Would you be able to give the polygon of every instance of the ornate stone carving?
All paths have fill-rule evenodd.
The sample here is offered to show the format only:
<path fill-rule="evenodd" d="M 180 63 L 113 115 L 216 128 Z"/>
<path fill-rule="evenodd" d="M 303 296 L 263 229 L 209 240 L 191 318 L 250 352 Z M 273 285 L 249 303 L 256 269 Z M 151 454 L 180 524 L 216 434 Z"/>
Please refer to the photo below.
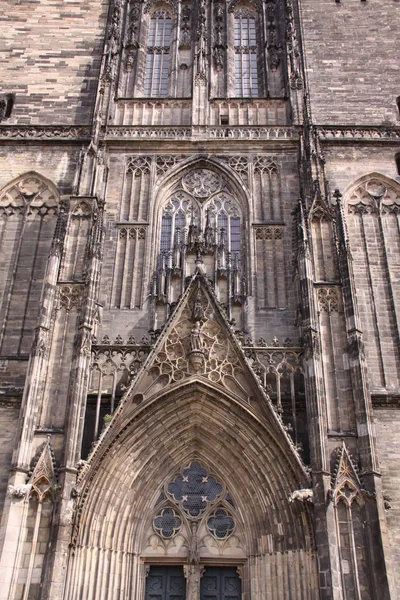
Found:
<path fill-rule="evenodd" d="M 207 82 L 207 76 L 206 72 L 207 66 L 207 23 L 206 0 L 199 0 L 198 5 L 198 19 L 196 31 L 197 36 L 196 55 L 196 75 L 195 80 L 197 84 L 201 83 L 203 84 Z"/>
<path fill-rule="evenodd" d="M 180 34 L 179 49 L 189 49 L 191 46 L 191 31 L 190 27 L 191 13 L 191 8 L 187 5 L 183 5 L 181 15 L 181 23 Z"/>
<path fill-rule="evenodd" d="M 65 139 L 72 139 L 86 141 L 90 139 L 91 133 L 91 128 L 84 126 L 45 126 L 31 125 L 27 126 L 20 125 L 16 126 L 0 126 L 0 139 L 52 139 L 52 138 L 60 140 Z"/>
<path fill-rule="evenodd" d="M 87 357 L 90 357 L 92 340 L 91 330 L 83 325 L 78 331 L 75 337 L 74 344 L 74 349 L 77 354 L 81 354 Z"/>
<path fill-rule="evenodd" d="M 144 239 L 146 235 L 146 227 L 132 226 L 131 225 L 127 226 L 122 226 L 118 225 L 118 237 L 121 239 L 127 239 L 125 238 L 134 239 Z"/>
<path fill-rule="evenodd" d="M 369 140 L 373 141 L 377 139 L 390 142 L 400 139 L 400 127 L 374 126 L 375 127 L 355 126 L 350 127 L 332 126 L 326 126 L 322 127 L 318 127 L 317 130 L 320 138 L 332 140 L 338 139 L 340 143 L 343 139 L 360 140 Z"/>
<path fill-rule="evenodd" d="M 242 180 L 246 183 L 248 182 L 248 161 L 247 157 L 241 156 L 219 156 L 218 159 L 224 162 L 240 176 Z"/>
<path fill-rule="evenodd" d="M 280 62 L 281 44 L 279 40 L 277 20 L 276 15 L 276 0 L 267 0 L 266 5 L 267 29 L 267 38 L 268 62 L 271 70 L 275 71 L 279 66 Z"/>
<path fill-rule="evenodd" d="M 40 327 L 35 328 L 33 343 L 32 341 L 31 355 L 41 357 L 45 356 L 46 352 L 48 348 L 48 330 Z"/>
<path fill-rule="evenodd" d="M 339 289 L 336 287 L 327 288 L 318 288 L 317 292 L 319 305 L 321 310 L 329 313 L 334 312 L 338 312 L 340 305 L 340 300 Z"/>
<path fill-rule="evenodd" d="M 365 352 L 363 338 L 361 332 L 357 330 L 353 330 L 348 333 L 347 350 L 351 358 L 356 359 L 359 357 L 363 360 L 365 357 Z"/>
<path fill-rule="evenodd" d="M 266 240 L 279 239 L 283 239 L 283 231 L 284 225 L 280 225 L 278 226 L 259 226 L 255 227 L 255 240 Z"/>
<path fill-rule="evenodd" d="M 335 472 L 332 478 L 332 491 L 331 498 L 336 505 L 340 500 L 344 500 L 347 504 L 351 505 L 356 496 L 362 493 L 362 487 L 355 464 L 344 441 L 343 440 L 342 446 L 338 447 L 335 452 L 337 457 L 336 461 Z"/>
<path fill-rule="evenodd" d="M 217 71 L 221 71 L 224 67 L 225 45 L 223 42 L 224 18 L 224 4 L 221 2 L 216 2 L 214 10 L 214 21 L 215 25 L 214 30 L 214 44 L 213 51 L 214 65 Z"/>
<path fill-rule="evenodd" d="M 293 492 L 288 498 L 289 502 L 292 503 L 296 501 L 304 502 L 313 503 L 313 490 L 311 489 L 301 489 Z"/>
<path fill-rule="evenodd" d="M 44 444 L 41 452 L 33 468 L 30 473 L 29 482 L 31 487 L 30 494 L 35 493 L 41 501 L 47 496 L 53 497 L 56 490 L 55 461 L 53 449 L 51 443 L 50 435 Z"/>
<path fill-rule="evenodd" d="M 18 180 L 4 189 L 0 196 L 0 213 L 6 216 L 10 216 L 14 214 L 23 214 L 34 215 L 40 217 L 47 215 L 55 215 L 58 211 L 58 195 L 48 182 L 43 179 L 36 173 L 27 173 L 19 178 Z"/>
<path fill-rule="evenodd" d="M 222 386 L 228 389 L 232 389 L 247 401 L 250 394 L 249 386 L 252 382 L 245 379 L 245 366 L 244 359 L 233 338 L 228 333 L 230 329 L 228 322 L 220 322 L 223 318 L 210 296 L 211 291 L 206 292 L 203 284 L 200 290 L 196 286 L 191 288 L 189 297 L 186 297 L 179 313 L 169 326 L 168 332 L 163 339 L 162 345 L 158 348 L 153 360 L 142 376 L 140 386 L 142 393 L 146 394 L 147 389 L 154 389 L 159 385 L 164 386 L 188 379 L 194 373 L 205 376 L 209 382 Z M 199 315 L 194 325 L 193 314 Z"/>
<path fill-rule="evenodd" d="M 221 181 L 218 175 L 212 171 L 207 169 L 197 169 L 191 171 L 183 177 L 182 182 L 184 189 L 199 199 L 206 199 L 212 194 L 218 191 L 221 187 Z"/>
<path fill-rule="evenodd" d="M 289 80 L 291 89 L 298 90 L 303 87 L 303 82 L 301 74 L 300 57 L 300 52 L 299 52 L 293 6 L 292 0 L 286 0 L 286 43 L 288 56 L 289 70 Z"/>
<path fill-rule="evenodd" d="M 156 169 L 157 177 L 167 172 L 175 166 L 179 161 L 180 157 L 173 155 L 160 155 L 156 157 Z"/>
<path fill-rule="evenodd" d="M 371 178 L 357 188 L 353 192 L 348 200 L 348 214 L 375 215 L 399 214 L 400 208 L 400 197 L 396 188 L 376 178 Z"/>
<path fill-rule="evenodd" d="M 261 10 L 261 2 L 258 0 L 248 0 L 248 4 L 252 6 L 258 12 L 262 11 Z M 228 12 L 232 13 L 234 12 L 236 7 L 242 0 L 232 0 L 229 4 Z"/>
<path fill-rule="evenodd" d="M 64 308 L 68 311 L 75 309 L 80 309 L 82 304 L 84 288 L 83 284 L 59 284 L 59 307 Z"/>
<path fill-rule="evenodd" d="M 183 139 L 191 137 L 191 127 L 151 127 L 145 126 L 141 127 L 133 126 L 129 127 L 125 126 L 111 126 L 107 128 L 107 132 L 104 139 L 131 139 L 142 138 L 151 139 L 155 138 L 170 139 Z"/>
<path fill-rule="evenodd" d="M 320 346 L 319 335 L 317 331 L 311 328 L 307 328 L 303 333 L 303 339 L 304 353 L 307 360 L 311 358 L 320 359 Z"/>
<path fill-rule="evenodd" d="M 254 172 L 262 172 L 266 171 L 273 172 L 278 172 L 278 168 L 275 160 L 270 157 L 264 156 L 257 156 L 254 160 Z"/>
<path fill-rule="evenodd" d="M 30 493 L 32 486 L 31 484 L 22 484 L 16 486 L 12 485 L 8 485 L 7 491 L 7 495 L 10 497 L 18 499 L 26 498 Z"/>
<path fill-rule="evenodd" d="M 151 169 L 151 157 L 141 156 L 136 157 L 131 157 L 128 161 L 126 172 L 133 172 L 136 176 L 140 176 L 140 174 L 149 174 Z"/>
<path fill-rule="evenodd" d="M 125 67 L 127 71 L 132 71 L 135 65 L 136 61 L 137 49 L 139 45 L 138 42 L 138 37 L 140 20 L 141 12 L 141 5 L 138 1 L 132 4 L 129 14 L 129 23 L 128 28 L 126 48 Z"/>

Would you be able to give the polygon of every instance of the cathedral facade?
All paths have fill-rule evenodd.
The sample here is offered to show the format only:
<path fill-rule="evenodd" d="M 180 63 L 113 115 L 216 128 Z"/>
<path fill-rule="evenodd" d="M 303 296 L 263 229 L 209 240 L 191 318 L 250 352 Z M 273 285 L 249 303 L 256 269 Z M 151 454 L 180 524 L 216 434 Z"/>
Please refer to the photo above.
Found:
<path fill-rule="evenodd" d="M 393 0 L 56 0 L 3 0 L 0 21 L 4 50 L 0 59 L 0 410 L 2 426 L 0 430 L 0 600 L 395 600 L 400 594 L 400 118 L 400 69 L 394 46 L 400 25 L 400 3 Z"/>

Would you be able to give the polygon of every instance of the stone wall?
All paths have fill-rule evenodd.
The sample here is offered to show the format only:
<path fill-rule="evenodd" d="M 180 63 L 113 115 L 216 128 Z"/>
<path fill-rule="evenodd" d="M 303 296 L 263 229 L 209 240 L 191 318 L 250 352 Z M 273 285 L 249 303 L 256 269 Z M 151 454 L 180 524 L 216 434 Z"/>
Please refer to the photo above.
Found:
<path fill-rule="evenodd" d="M 314 122 L 327 124 L 346 123 L 372 125 L 390 124 L 399 125 L 400 121 L 399 112 L 396 106 L 396 99 L 399 95 L 400 66 L 395 48 L 395 42 L 400 25 L 400 4 L 394 0 L 385 2 L 352 0 L 319 0 L 302 0 L 300 12 L 304 39 L 305 59 Z"/>
<path fill-rule="evenodd" d="M 399 450 L 398 434 L 400 425 L 400 412 L 398 408 L 374 408 L 374 416 L 377 439 L 377 444 L 382 475 L 383 492 L 388 501 L 386 514 L 389 533 L 390 548 L 393 553 L 392 558 L 397 588 L 400 591 L 400 573 L 398 567 L 400 563 L 400 475 L 398 466 L 400 457 Z"/>
<path fill-rule="evenodd" d="M 105 23 L 109 4 L 107 0 L 83 0 L 82 2 L 34 0 L 21 3 L 10 0 L 4 0 L 0 16 L 0 36 L 2 40 L 2 51 L 0 59 L 0 93 L 15 93 L 16 99 L 12 116 L 7 122 L 23 124 L 85 123 L 90 122 L 97 85 L 103 41 Z"/>

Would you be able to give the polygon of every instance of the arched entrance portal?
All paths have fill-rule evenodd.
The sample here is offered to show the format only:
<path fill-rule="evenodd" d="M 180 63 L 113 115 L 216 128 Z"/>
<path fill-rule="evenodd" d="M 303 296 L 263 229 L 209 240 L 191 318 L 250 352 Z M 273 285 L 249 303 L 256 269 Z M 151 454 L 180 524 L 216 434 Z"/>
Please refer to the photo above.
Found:
<path fill-rule="evenodd" d="M 75 519 L 75 532 L 69 567 L 66 596 L 67 600 L 93 600 L 99 598 L 117 600 L 178 600 L 221 599 L 261 600 L 267 598 L 299 600 L 318 598 L 318 592 L 309 503 L 288 501 L 293 491 L 309 486 L 307 475 L 283 426 L 257 381 L 203 277 L 196 274 L 148 359 L 127 393 L 80 478 L 80 496 Z"/>

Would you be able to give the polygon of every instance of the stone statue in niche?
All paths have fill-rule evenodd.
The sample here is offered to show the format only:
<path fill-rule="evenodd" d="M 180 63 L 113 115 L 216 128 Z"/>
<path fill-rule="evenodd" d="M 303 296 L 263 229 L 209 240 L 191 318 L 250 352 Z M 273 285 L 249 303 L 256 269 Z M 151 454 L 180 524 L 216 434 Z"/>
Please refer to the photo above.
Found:
<path fill-rule="evenodd" d="M 196 351 L 203 351 L 204 347 L 204 342 L 203 337 L 204 335 L 201 329 L 201 325 L 200 321 L 195 321 L 194 325 L 191 332 L 190 338 L 190 342 L 191 352 Z"/>
<path fill-rule="evenodd" d="M 202 301 L 202 297 L 200 291 L 198 291 L 196 295 L 192 312 L 192 317 L 194 321 L 199 321 L 205 318 L 205 312 Z"/>
<path fill-rule="evenodd" d="M 189 550 L 188 555 L 188 559 L 189 563 L 198 564 L 200 559 L 198 544 L 198 524 L 194 521 L 191 526 L 191 538 Z"/>

